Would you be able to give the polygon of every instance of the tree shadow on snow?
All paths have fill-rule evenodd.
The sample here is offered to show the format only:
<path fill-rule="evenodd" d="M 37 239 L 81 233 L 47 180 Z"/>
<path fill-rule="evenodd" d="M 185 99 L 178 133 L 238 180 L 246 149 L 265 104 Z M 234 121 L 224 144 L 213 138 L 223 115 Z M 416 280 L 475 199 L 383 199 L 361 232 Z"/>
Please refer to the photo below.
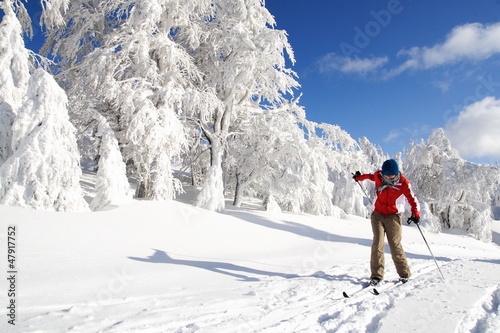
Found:
<path fill-rule="evenodd" d="M 230 215 L 238 217 L 248 222 L 256 224 L 265 227 L 287 232 L 321 241 L 336 242 L 355 244 L 371 248 L 373 239 L 350 237 L 334 234 L 300 223 L 282 220 L 283 223 L 278 223 L 248 212 L 233 210 Z M 405 251 L 407 258 L 416 259 L 432 259 L 431 255 L 411 253 L 412 252 Z M 447 257 L 441 257 L 437 256 L 436 261 L 448 262 L 453 260 Z M 385 253 L 390 254 L 390 250 L 386 239 L 385 242 Z M 371 223 L 366 226 L 371 229 Z"/>
<path fill-rule="evenodd" d="M 175 259 L 165 252 L 157 249 L 152 249 L 156 252 L 146 258 L 132 257 L 128 257 L 129 259 L 142 262 L 160 264 L 166 264 L 181 265 L 203 269 L 213 272 L 234 277 L 241 281 L 253 282 L 261 280 L 254 276 L 280 277 L 286 279 L 309 278 L 323 279 L 329 281 L 352 281 L 354 277 L 346 274 L 337 276 L 327 274 L 322 271 L 315 272 L 314 274 L 303 276 L 295 274 L 290 274 L 261 270 L 242 266 L 229 263 L 212 261 L 193 260 Z"/>
<path fill-rule="evenodd" d="M 304 224 L 290 221 L 280 220 L 284 223 L 278 223 L 251 213 L 243 211 L 233 210 L 230 214 L 249 222 L 265 227 L 283 231 L 320 241 L 337 242 L 355 244 L 371 248 L 372 244 L 372 239 L 351 237 L 333 234 Z M 409 252 L 405 250 L 406 258 L 431 260 L 434 258 L 429 254 L 420 254 Z M 435 259 L 440 262 L 448 262 L 453 260 L 451 258 L 439 256 Z M 390 254 L 390 248 L 385 237 L 385 253 Z M 371 224 L 368 223 L 366 227 L 371 229 Z M 367 260 L 369 260 L 369 252 L 367 252 Z M 339 280 L 337 276 L 332 278 L 336 280 Z"/>
<path fill-rule="evenodd" d="M 475 259 L 474 261 L 478 262 L 482 262 L 496 264 L 500 264 L 500 259 Z"/>
<path fill-rule="evenodd" d="M 232 212 L 233 215 L 252 223 L 266 227 L 292 233 L 301 236 L 311 238 L 315 240 L 356 244 L 371 248 L 372 244 L 372 239 L 351 237 L 333 234 L 304 224 L 283 220 L 281 224 L 250 213 L 238 211 L 240 212 Z M 407 257 L 414 259 L 425 259 L 427 260 L 432 259 L 432 255 L 422 254 L 418 254 L 405 251 Z M 448 262 L 453 260 L 447 257 L 437 256 L 439 257 L 435 257 L 437 261 Z M 385 238 L 385 253 L 390 254 L 389 246 L 387 242 L 387 238 Z M 371 229 L 371 223 L 366 226 Z"/>
<path fill-rule="evenodd" d="M 282 220 L 283 223 L 278 223 L 247 212 L 239 211 L 234 211 L 230 214 L 248 222 L 265 227 L 287 232 L 320 241 L 339 242 L 362 245 L 363 246 L 371 247 L 372 241 L 371 239 L 351 237 L 348 237 L 334 234 L 300 223 Z M 371 229 L 371 225 L 366 226 Z"/>
<path fill-rule="evenodd" d="M 498 233 L 494 231 L 492 231 L 492 242 L 498 245 L 500 245 L 500 233 Z"/>
<path fill-rule="evenodd" d="M 165 264 L 181 265 L 199 268 L 234 277 L 242 281 L 261 281 L 252 275 L 270 276 L 281 277 L 286 279 L 297 278 L 301 276 L 294 274 L 289 274 L 267 271 L 255 269 L 229 263 L 211 261 L 191 260 L 175 259 L 170 256 L 164 251 L 153 249 L 155 251 L 153 255 L 146 258 L 128 257 L 130 259 L 143 262 Z"/>
<path fill-rule="evenodd" d="M 424 254 L 418 254 L 405 251 L 406 257 L 409 259 L 416 259 L 433 260 L 433 257 L 429 254 L 430 255 Z M 436 256 L 435 259 L 440 262 L 448 262 L 453 261 L 453 259 L 446 257 Z M 389 254 L 390 254 L 390 250 L 388 246 L 389 245 L 386 245 L 385 252 Z"/>

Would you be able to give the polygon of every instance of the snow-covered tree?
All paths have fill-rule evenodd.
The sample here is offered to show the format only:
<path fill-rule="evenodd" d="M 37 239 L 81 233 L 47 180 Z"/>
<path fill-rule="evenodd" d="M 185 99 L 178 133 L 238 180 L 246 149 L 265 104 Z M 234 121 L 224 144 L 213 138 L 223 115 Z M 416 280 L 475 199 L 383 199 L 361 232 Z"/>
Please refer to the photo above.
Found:
<path fill-rule="evenodd" d="M 460 157 L 457 151 L 451 146 L 442 129 L 437 129 L 429 137 L 427 143 L 412 144 L 405 155 L 404 163 L 406 172 L 413 185 L 416 194 L 419 199 L 427 202 L 430 212 L 438 218 L 439 225 L 430 225 L 435 229 L 461 228 L 467 231 L 476 238 L 486 241 L 490 241 L 492 236 L 491 231 L 491 207 L 494 203 L 495 194 L 498 189 L 499 169 L 491 166 L 477 164 L 469 162 Z"/>
<path fill-rule="evenodd" d="M 201 18 L 200 27 L 203 33 L 202 43 L 190 49 L 194 56 L 197 66 L 204 74 L 202 85 L 214 91 L 221 105 L 213 109 L 213 115 L 200 124 L 206 138 L 210 143 L 211 161 L 202 190 L 197 201 L 197 206 L 219 211 L 225 209 L 223 175 L 224 152 L 227 147 L 228 139 L 232 134 L 234 123 L 248 116 L 248 110 L 259 108 L 274 108 L 285 102 L 285 94 L 292 93 L 292 89 L 298 85 L 294 78 L 294 73 L 286 67 L 284 53 L 285 49 L 293 62 L 293 54 L 284 31 L 274 29 L 275 21 L 264 5 L 263 0 L 215 0 L 213 4 L 213 14 L 209 19 Z"/>
<path fill-rule="evenodd" d="M 203 100 L 204 93 L 194 88 L 193 83 L 199 81 L 201 76 L 190 55 L 175 41 L 181 28 L 184 35 L 191 36 L 191 16 L 202 15 L 209 7 L 209 2 L 204 0 L 135 1 L 127 0 L 108 2 L 73 0 L 65 14 L 67 26 L 51 31 L 45 50 L 60 58 L 61 73 L 58 80 L 67 84 L 71 96 L 84 101 L 79 109 L 71 113 L 86 118 L 86 110 L 90 108 L 97 110 L 107 121 L 116 134 L 125 161 L 138 180 L 136 196 L 154 199 L 172 199 L 180 189 L 180 184 L 172 176 L 171 160 L 180 154 L 186 143 L 185 133 L 179 115 L 196 113 L 199 105 L 210 109 L 210 100 Z"/>
<path fill-rule="evenodd" d="M 303 210 L 308 213 L 318 215 L 333 215 L 339 211 L 333 208 L 333 199 L 335 191 L 335 184 L 329 178 L 331 167 L 330 155 L 332 152 L 332 148 L 325 139 L 328 135 L 324 136 L 329 130 L 326 124 L 317 124 L 313 122 L 303 121 L 306 133 L 308 151 L 304 152 L 303 158 L 307 161 L 305 171 L 307 171 L 306 186 L 305 206 Z M 322 132 L 323 136 L 318 136 L 318 130 Z M 339 141 L 335 144 L 341 144 Z"/>
<path fill-rule="evenodd" d="M 13 153 L 0 168 L 0 203 L 5 204 L 29 207 L 39 209 L 61 211 L 86 211 L 88 207 L 83 197 L 79 182 L 81 174 L 79 163 L 79 154 L 74 133 L 75 129 L 69 121 L 66 107 L 67 99 L 65 92 L 61 89 L 51 75 L 41 69 L 36 69 L 28 81 L 28 93 L 27 98 L 19 111 L 13 126 L 12 148 Z"/>
<path fill-rule="evenodd" d="M 43 10 L 42 9 L 41 22 L 39 23 L 49 29 L 52 29 L 56 27 L 61 26 L 65 24 L 64 18 L 64 14 L 68 7 L 71 0 L 40 0 Z"/>
<path fill-rule="evenodd" d="M 226 163 L 227 174 L 225 178 L 226 188 L 234 191 L 234 206 L 240 206 L 244 193 L 256 197 L 262 198 L 266 209 L 277 209 L 298 212 L 304 212 L 329 215 L 332 211 L 331 197 L 332 193 L 331 189 L 332 185 L 327 179 L 328 175 L 327 165 L 320 155 L 316 155 L 316 146 L 305 138 L 304 123 L 309 123 L 305 120 L 303 109 L 293 103 L 288 106 L 275 110 L 262 111 L 261 109 L 255 109 L 251 118 L 245 121 L 245 125 L 239 124 L 240 132 L 232 136 L 228 142 L 228 147 Z"/>
<path fill-rule="evenodd" d="M 29 19 L 21 2 L 4 0 L 6 1 L 0 1 L 0 8 L 4 13 L 0 26 L 0 167 L 6 159 L 12 155 L 12 126 L 19 109 L 24 101 L 27 90 L 28 81 L 30 76 L 29 51 L 25 48 L 23 38 L 23 28 L 13 9 L 16 8 L 25 22 L 25 26 L 29 24 Z"/>
<path fill-rule="evenodd" d="M 327 124 L 321 124 L 317 127 L 321 132 L 322 142 L 327 149 L 323 154 L 328 157 L 327 162 L 329 169 L 328 179 L 334 184 L 332 202 L 336 206 L 342 209 L 345 213 L 358 215 L 365 217 L 369 212 L 369 200 L 365 196 L 363 190 L 352 180 L 352 174 L 357 171 L 366 172 L 371 172 L 377 169 L 369 161 L 375 157 L 366 155 L 359 144 L 345 131 L 338 126 Z M 375 149 L 366 138 L 363 142 L 365 149 Z M 370 185 L 362 184 L 369 195 L 371 194 L 371 189 Z"/>
<path fill-rule="evenodd" d="M 358 139 L 360 148 L 368 160 L 368 163 L 376 170 L 380 169 L 382 165 L 385 160 L 389 159 L 388 155 L 383 153 L 382 148 L 373 144 L 366 137 L 362 137 Z"/>
<path fill-rule="evenodd" d="M 315 180 L 311 164 L 314 163 L 311 150 L 306 139 L 304 129 L 300 127 L 299 117 L 292 112 L 285 111 L 276 114 L 269 118 L 267 127 L 266 140 L 260 143 L 269 148 L 264 161 L 265 172 L 259 175 L 254 186 L 263 198 L 267 209 L 269 204 L 274 204 L 284 211 L 328 214 L 329 211 L 313 212 L 314 207 L 309 206 L 311 200 L 317 199 L 320 206 L 324 204 L 324 198 L 328 201 L 326 209 L 331 209 L 331 203 L 329 199 L 331 192 L 322 197 L 314 196 L 311 192 L 316 190 L 316 194 L 321 191 L 317 186 L 315 189 Z M 327 182 L 319 185 L 331 184 Z"/>
<path fill-rule="evenodd" d="M 0 203 L 41 209 L 61 211 L 80 211 L 89 209 L 83 197 L 79 182 L 81 173 L 79 165 L 79 154 L 76 146 L 75 129 L 69 121 L 67 110 L 67 98 L 65 93 L 58 85 L 50 74 L 41 69 L 36 69 L 30 74 L 30 53 L 25 47 L 22 38 L 23 30 L 31 35 L 31 21 L 21 1 L 0 1 L 0 8 L 5 12 L 0 27 L 0 66 L 0 162 L 4 162 L 0 167 Z"/>
<path fill-rule="evenodd" d="M 249 184 L 261 174 L 267 172 L 268 160 L 272 157 L 274 152 L 268 143 L 270 136 L 268 131 L 269 115 L 256 108 L 248 121 L 238 124 L 239 132 L 233 134 L 228 142 L 228 146 L 225 167 L 226 171 L 225 180 L 225 187 L 228 192 L 232 191 L 234 195 L 233 205 L 237 207 L 241 206 L 245 193 Z M 247 111 L 252 113 L 252 110 Z M 260 134 L 256 135 L 257 131 Z"/>
<path fill-rule="evenodd" d="M 95 188 L 96 195 L 90 204 L 91 210 L 99 210 L 109 205 L 123 203 L 131 200 L 130 188 L 126 174 L 126 168 L 119 149 L 118 143 L 112 130 L 104 117 L 100 115 L 96 115 L 98 122 L 98 129 L 97 136 L 100 140 L 99 147 L 99 159 L 96 183 Z"/>

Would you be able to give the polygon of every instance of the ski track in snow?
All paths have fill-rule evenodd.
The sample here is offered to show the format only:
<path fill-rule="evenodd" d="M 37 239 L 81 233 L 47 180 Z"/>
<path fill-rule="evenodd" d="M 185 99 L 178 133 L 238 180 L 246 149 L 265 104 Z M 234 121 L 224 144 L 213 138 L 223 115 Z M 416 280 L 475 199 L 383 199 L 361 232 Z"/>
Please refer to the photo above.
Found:
<path fill-rule="evenodd" d="M 458 326 L 457 333 L 463 333 L 467 332 L 478 333 L 492 331 L 500 327 L 500 283 L 491 289 L 491 293 L 487 295 L 471 309 Z"/>
<path fill-rule="evenodd" d="M 485 271 L 479 267 L 488 264 L 477 261 L 457 260 L 439 264 L 449 282 L 443 282 L 434 264 L 426 260 L 413 260 L 414 277 L 409 283 L 395 287 L 376 297 L 368 291 L 345 300 L 341 294 L 343 288 L 350 288 L 354 286 L 347 278 L 343 281 L 334 274 L 346 267 L 331 267 L 331 275 L 322 271 L 296 279 L 270 278 L 239 288 L 241 299 L 226 299 L 214 295 L 213 301 L 208 304 L 197 304 L 186 298 L 183 302 L 163 296 L 158 296 L 108 301 L 103 304 L 80 304 L 58 310 L 51 310 L 28 319 L 26 332 L 53 332 L 49 330 L 30 330 L 30 328 L 47 326 L 52 322 L 57 322 L 59 327 L 66 327 L 66 332 L 173 332 L 177 333 L 200 332 L 392 332 L 422 332 L 422 323 L 426 323 L 425 332 L 481 332 L 491 332 L 498 327 L 500 295 L 499 284 L 494 282 L 500 274 L 500 268 L 492 271 L 488 276 L 478 276 Z M 455 327 L 449 327 L 441 320 L 442 308 L 448 308 L 447 315 L 456 317 L 460 324 Z M 192 307 L 203 307 L 203 312 L 193 318 Z M 444 300 L 440 293 L 456 295 L 456 299 Z M 470 308 L 453 307 L 454 300 L 462 306 L 466 303 Z M 489 288 L 484 297 L 477 296 L 484 294 L 484 285 L 495 285 Z M 461 272 L 473 275 L 466 279 L 460 276 Z M 407 320 L 397 320 L 403 315 Z"/>

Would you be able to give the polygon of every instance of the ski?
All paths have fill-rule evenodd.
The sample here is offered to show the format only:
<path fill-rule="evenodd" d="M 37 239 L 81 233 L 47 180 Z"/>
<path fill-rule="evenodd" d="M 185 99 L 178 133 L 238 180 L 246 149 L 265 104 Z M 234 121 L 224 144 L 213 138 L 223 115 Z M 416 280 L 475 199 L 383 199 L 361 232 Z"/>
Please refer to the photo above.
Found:
<path fill-rule="evenodd" d="M 397 281 L 392 281 L 385 283 L 384 284 L 384 285 L 378 288 L 373 288 L 372 292 L 373 292 L 374 295 L 380 295 L 380 293 L 385 292 L 397 286 L 405 284 L 408 281 L 404 282 L 403 282 L 399 280 L 395 280 Z"/>
<path fill-rule="evenodd" d="M 350 292 L 343 291 L 343 294 L 344 298 L 350 298 L 360 293 L 365 290 L 366 290 L 371 286 L 369 282 L 364 282 L 358 288 L 348 291 Z"/>
<path fill-rule="evenodd" d="M 405 284 L 408 281 L 404 282 L 403 282 L 399 280 L 394 280 L 392 281 L 382 282 L 375 286 L 372 285 L 368 282 L 363 283 L 361 286 L 348 292 L 344 291 L 343 292 L 343 297 L 345 298 L 349 298 L 353 297 L 358 294 L 363 292 L 363 291 L 367 290 L 371 287 L 374 287 L 371 289 L 371 293 L 375 295 L 380 295 L 380 293 L 385 292 L 399 285 Z"/>

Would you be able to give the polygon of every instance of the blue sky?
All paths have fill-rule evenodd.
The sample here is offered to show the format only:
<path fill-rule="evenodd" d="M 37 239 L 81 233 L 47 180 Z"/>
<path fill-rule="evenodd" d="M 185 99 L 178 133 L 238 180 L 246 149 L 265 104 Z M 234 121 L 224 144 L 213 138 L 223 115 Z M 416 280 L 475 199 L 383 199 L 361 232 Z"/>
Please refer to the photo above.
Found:
<path fill-rule="evenodd" d="M 391 155 L 406 148 L 411 140 L 426 139 L 433 129 L 443 127 L 455 147 L 468 160 L 479 162 L 500 161 L 500 0 L 271 0 L 266 0 L 266 6 L 276 20 L 276 28 L 286 30 L 295 55 L 296 63 L 291 67 L 298 73 L 302 96 L 300 104 L 305 107 L 308 120 L 339 125 L 356 139 L 364 135 L 372 142 L 379 145 Z M 42 36 L 39 26 L 34 26 L 35 41 L 27 41 L 27 46 L 36 50 Z M 34 22 L 38 22 L 41 12 L 36 8 L 30 11 Z M 27 8 L 35 6 L 32 1 Z"/>
<path fill-rule="evenodd" d="M 500 161 L 500 0 L 307 0 L 266 0 L 266 6 L 276 20 L 276 28 L 286 30 L 297 61 L 292 68 L 298 73 L 302 96 L 301 103 L 306 109 L 307 119 L 339 125 L 356 139 L 365 136 L 391 154 L 401 151 L 409 145 L 409 140 L 426 139 L 433 129 L 443 127 L 455 146 L 467 160 L 479 162 Z"/>

